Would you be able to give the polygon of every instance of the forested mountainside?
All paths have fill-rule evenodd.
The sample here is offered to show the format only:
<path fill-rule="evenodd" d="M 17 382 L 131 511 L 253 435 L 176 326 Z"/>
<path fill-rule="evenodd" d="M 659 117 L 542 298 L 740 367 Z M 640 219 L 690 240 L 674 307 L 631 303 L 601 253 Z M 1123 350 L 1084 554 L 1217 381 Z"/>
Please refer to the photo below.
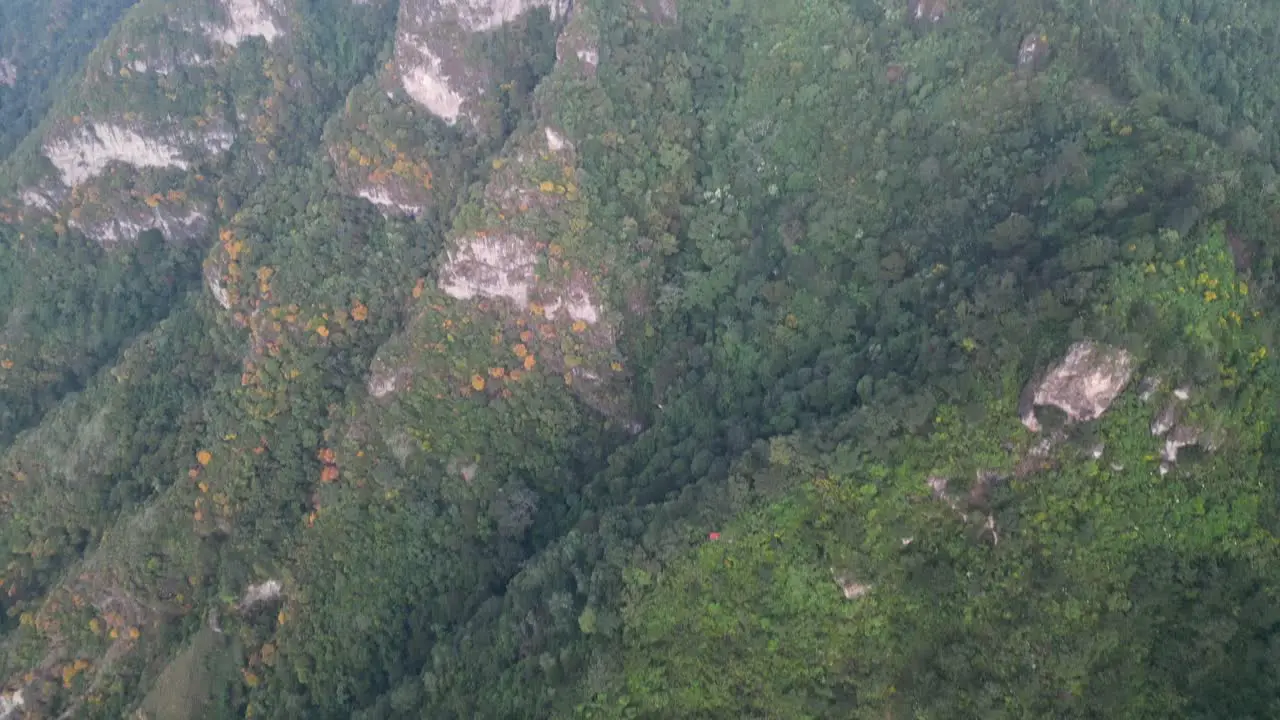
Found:
<path fill-rule="evenodd" d="M 63 0 L 0 6 L 0 712 L 0 718 L 704 718 L 1280 717 L 1280 517 L 1277 506 L 1277 268 L 1280 6 L 1199 0 L 1069 3 L 1041 0 Z"/>

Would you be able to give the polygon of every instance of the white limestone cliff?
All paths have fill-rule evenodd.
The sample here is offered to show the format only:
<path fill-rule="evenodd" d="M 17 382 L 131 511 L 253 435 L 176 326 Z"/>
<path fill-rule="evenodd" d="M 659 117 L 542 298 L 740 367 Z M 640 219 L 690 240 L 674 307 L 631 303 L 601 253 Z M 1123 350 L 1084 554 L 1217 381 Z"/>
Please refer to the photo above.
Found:
<path fill-rule="evenodd" d="M 211 263 L 206 265 L 203 271 L 203 275 L 207 287 L 217 303 L 225 310 L 231 310 L 231 299 L 230 294 L 222 282 L 221 275 L 221 270 L 214 264 Z"/>
<path fill-rule="evenodd" d="M 189 238 L 201 233 L 209 227 L 206 214 L 195 208 L 186 208 L 176 213 L 173 209 L 157 207 L 155 208 L 137 209 L 133 212 L 121 211 L 104 221 L 93 223 L 71 220 L 69 224 L 107 248 L 134 240 L 138 235 L 149 230 L 158 230 L 168 238 Z"/>
<path fill-rule="evenodd" d="M 398 214 L 412 216 L 416 216 L 422 213 L 424 209 L 422 206 L 396 200 L 386 188 L 374 186 L 358 189 L 357 196 L 377 206 L 387 214 Z"/>
<path fill-rule="evenodd" d="M 19 717 L 22 710 L 25 706 L 25 702 L 22 690 L 16 690 L 12 693 L 0 694 L 0 720 L 8 720 Z"/>
<path fill-rule="evenodd" d="M 11 60 L 7 58 L 0 58 L 0 85 L 12 87 L 16 85 L 18 78 L 18 72 L 17 68 Z"/>
<path fill-rule="evenodd" d="M 466 55 L 466 48 L 473 35 L 497 29 L 536 8 L 548 8 L 553 18 L 558 18 L 568 10 L 569 0 L 408 0 L 402 5 L 395 51 L 395 64 L 403 89 L 416 102 L 450 125 L 467 118 L 466 103 L 483 95 L 488 79 L 486 68 L 476 66 Z"/>
<path fill-rule="evenodd" d="M 226 24 L 208 24 L 204 26 L 205 33 L 214 41 L 234 48 L 250 37 L 261 37 L 269 44 L 286 34 L 281 19 L 284 13 L 278 0 L 220 0 L 219 4 L 226 15 Z"/>
<path fill-rule="evenodd" d="M 230 148 L 234 138 L 230 132 L 223 130 L 210 130 L 200 134 L 178 131 L 146 134 L 139 127 L 109 122 L 90 122 L 65 134 L 54 133 L 44 144 L 43 152 L 59 173 L 65 186 L 75 187 L 101 174 L 113 163 L 122 163 L 138 168 L 189 169 L 195 156 L 220 154 Z"/>
<path fill-rule="evenodd" d="M 449 253 L 440 276 L 440 287 L 449 296 L 464 300 L 480 297 L 507 299 L 522 310 L 528 307 L 530 292 L 535 282 L 534 273 L 537 257 L 532 241 L 514 234 L 487 234 L 458 239 L 456 248 Z"/>
<path fill-rule="evenodd" d="M 1070 422 L 1083 422 L 1095 419 L 1103 414 L 1128 383 L 1133 370 L 1134 361 L 1131 355 L 1122 349 L 1104 346 L 1090 341 L 1082 341 L 1071 346 L 1065 358 L 1030 389 L 1030 401 L 1021 410 L 1023 424 L 1034 433 L 1041 429 L 1034 412 L 1035 406 L 1053 406 L 1062 410 Z"/>

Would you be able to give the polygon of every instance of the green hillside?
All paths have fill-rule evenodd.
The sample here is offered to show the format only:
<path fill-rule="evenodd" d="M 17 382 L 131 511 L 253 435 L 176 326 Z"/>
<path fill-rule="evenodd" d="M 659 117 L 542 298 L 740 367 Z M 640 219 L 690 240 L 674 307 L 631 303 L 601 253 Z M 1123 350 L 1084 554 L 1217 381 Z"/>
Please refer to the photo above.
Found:
<path fill-rule="evenodd" d="M 1277 191 L 1280 7 L 1184 0 L 1085 3 L 921 0 L 522 0 L 147 0 L 6 5 L 0 12 L 0 548 L 0 718 L 1266 718 L 1280 716 L 1280 499 L 1276 490 Z"/>

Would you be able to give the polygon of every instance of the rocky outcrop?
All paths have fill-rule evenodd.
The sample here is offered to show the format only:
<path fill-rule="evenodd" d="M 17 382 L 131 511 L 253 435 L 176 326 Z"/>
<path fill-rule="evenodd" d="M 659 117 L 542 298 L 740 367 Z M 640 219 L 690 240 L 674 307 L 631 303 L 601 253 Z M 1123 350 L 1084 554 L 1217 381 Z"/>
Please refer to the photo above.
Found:
<path fill-rule="evenodd" d="M 1165 445 L 1161 454 L 1163 461 L 1170 463 L 1177 462 L 1178 454 L 1180 449 L 1201 444 L 1202 430 L 1192 425 L 1183 424 L 1175 427 L 1165 438 Z"/>
<path fill-rule="evenodd" d="M 269 605 L 279 602 L 282 596 L 283 586 L 278 580 L 270 579 L 261 583 L 250 585 L 247 589 L 237 608 L 242 614 L 255 611 Z"/>
<path fill-rule="evenodd" d="M 369 395 L 376 399 L 381 399 L 408 388 L 412 375 L 412 368 L 405 366 L 391 366 L 383 357 L 378 357 L 373 361 L 366 389 Z"/>
<path fill-rule="evenodd" d="M 1162 463 L 1160 470 L 1162 474 L 1168 472 L 1171 466 L 1178 461 L 1179 452 L 1182 448 L 1197 446 L 1212 450 L 1217 445 L 1200 424 L 1188 418 L 1188 411 L 1184 404 L 1191 398 L 1190 387 L 1179 387 L 1172 392 L 1167 402 L 1151 422 L 1150 431 L 1153 436 L 1163 438 L 1164 444 L 1160 452 Z"/>
<path fill-rule="evenodd" d="M 217 47 L 216 43 L 210 36 L 210 31 L 205 29 L 193 18 L 183 16 L 182 10 L 175 10 L 163 24 L 153 25 L 156 21 L 134 28 L 121 39 L 97 69 L 99 76 L 92 79 L 100 82 L 110 78 L 119 78 L 123 80 L 140 79 L 148 75 L 168 77 L 180 68 L 212 67 Z"/>
<path fill-rule="evenodd" d="M 0 720 L 8 720 L 19 717 L 25 705 L 25 701 L 23 695 L 23 691 L 20 689 L 10 693 L 0 694 Z"/>
<path fill-rule="evenodd" d="M 478 297 L 504 298 L 521 310 L 528 308 L 530 294 L 535 282 L 535 267 L 538 257 L 531 239 L 514 234 L 492 234 L 481 232 L 470 238 L 460 240 L 449 254 L 441 273 L 440 286 L 445 293 L 457 299 L 467 300 Z"/>
<path fill-rule="evenodd" d="M 134 208 L 95 224 L 87 224 L 71 220 L 69 224 L 108 249 L 132 241 L 143 232 L 157 230 L 170 240 L 186 240 L 203 234 L 210 227 L 207 215 L 196 209 L 189 209 L 181 213 L 155 208 L 148 211 L 141 208 Z"/>
<path fill-rule="evenodd" d="M 133 242 L 141 233 L 152 230 L 160 231 L 168 240 L 175 242 L 186 241 L 206 233 L 213 210 L 212 201 L 202 192 L 192 196 L 181 190 L 147 194 L 137 191 L 104 192 L 95 182 L 73 190 L 70 194 L 71 209 L 67 215 L 67 224 L 109 249 Z"/>
<path fill-rule="evenodd" d="M 935 475 L 927 477 L 926 483 L 933 498 L 944 503 L 965 523 L 980 522 L 980 536 L 990 539 L 993 545 L 998 544 L 998 531 L 996 527 L 994 515 L 986 511 L 989 505 L 989 494 L 992 489 L 1006 479 L 1004 475 L 988 471 L 979 471 L 969 492 L 963 500 L 949 491 L 950 482 L 947 477 Z M 912 539 L 905 537 L 901 543 L 905 546 L 911 544 Z"/>
<path fill-rule="evenodd" d="M 237 173 L 265 172 L 271 165 L 279 134 L 288 117 L 286 106 L 308 89 L 309 80 L 295 47 L 281 43 L 292 31 L 295 0 L 145 0 L 134 7 L 89 58 L 77 87 L 68 89 L 58 111 L 40 132 L 38 149 L 48 162 L 27 166 L 22 185 L 7 203 L 22 210 L 0 220 L 21 222 L 50 220 L 80 231 L 107 248 L 124 245 L 146 230 L 161 230 L 169 239 L 187 240 L 205 233 L 214 208 L 216 175 L 225 170 Z M 234 59 L 248 41 L 267 43 L 268 53 L 260 62 L 270 88 L 247 87 L 219 70 Z M 222 164 L 242 134 L 245 139 L 235 151 L 252 156 L 248 163 Z M 171 194 L 176 190 L 186 199 L 159 202 L 157 193 Z"/>
<path fill-rule="evenodd" d="M 7 58 L 0 58 L 0 85 L 11 87 L 16 85 L 18 78 L 18 72 L 17 68 L 11 60 Z"/>
<path fill-rule="evenodd" d="M 290 0 L 188 0 L 184 2 L 164 3 L 164 14 L 141 12 L 130 18 L 126 28 L 97 69 L 106 77 L 135 78 L 142 75 L 168 76 L 181 67 L 211 67 L 218 61 L 228 57 L 247 41 L 258 37 L 271 46 L 289 35 L 292 22 L 290 16 Z M 162 5 L 159 1 L 139 5 Z"/>
<path fill-rule="evenodd" d="M 1089 341 L 1081 341 L 1072 346 L 1064 359 L 1025 390 L 1020 413 L 1023 424 L 1033 432 L 1039 432 L 1040 424 L 1035 414 L 1035 406 L 1055 406 L 1063 411 L 1070 422 L 1082 422 L 1096 419 L 1102 415 L 1129 382 L 1134 366 L 1133 357 L 1122 349 L 1102 345 Z"/>
<path fill-rule="evenodd" d="M 908 15 L 914 21 L 928 23 L 937 23 L 945 17 L 948 9 L 948 0 L 908 0 Z"/>
<path fill-rule="evenodd" d="M 677 0 L 635 0 L 639 9 L 654 21 L 662 25 L 674 25 L 678 20 L 678 9 Z"/>
<path fill-rule="evenodd" d="M 561 317 L 593 325 L 601 319 L 602 311 L 591 283 L 583 273 L 575 273 L 564 283 L 541 281 L 534 270 L 545 255 L 533 239 L 519 234 L 482 232 L 472 237 L 458 240 L 441 270 L 440 288 L 449 296 L 461 300 L 482 298 L 507 300 L 518 310 L 525 311 L 536 305 L 537 314 L 553 321 Z"/>
<path fill-rule="evenodd" d="M 1161 411 L 1157 415 L 1151 424 L 1150 431 L 1153 436 L 1161 437 L 1168 433 L 1176 424 L 1179 417 L 1179 408 L 1175 403 L 1170 403 Z"/>
<path fill-rule="evenodd" d="M 353 92 L 335 130 L 326 137 L 326 145 L 339 182 L 347 193 L 369 201 L 387 216 L 418 217 L 434 203 L 439 180 L 434 174 L 427 156 L 433 146 L 424 134 L 405 138 L 402 133 L 393 136 L 384 126 L 372 126 L 366 119 L 372 115 L 395 118 L 400 128 L 412 127 L 421 134 L 421 118 L 414 118 L 404 105 L 383 94 L 376 84 L 368 82 Z"/>
<path fill-rule="evenodd" d="M 563 214 L 566 204 L 577 202 L 576 187 L 565 175 L 572 176 L 573 150 L 569 139 L 548 126 L 513 144 L 509 157 L 496 163 L 497 168 L 484 192 L 486 203 L 499 218 L 522 219 L 530 222 L 501 222 L 502 227 L 457 237 L 441 270 L 439 286 L 447 295 L 460 300 L 483 298 L 507 300 L 518 312 L 533 309 L 548 320 L 566 319 L 595 325 L 603 316 L 597 288 L 584 271 L 571 269 L 558 257 L 562 252 L 558 245 L 538 238 L 538 217 L 551 222 Z M 558 278 L 540 277 L 536 270 L 540 263 L 561 268 Z M 536 180 L 553 172 L 560 176 L 555 180 Z"/>
<path fill-rule="evenodd" d="M 570 19 L 557 39 L 556 54 L 558 66 L 565 70 L 572 69 L 584 77 L 594 77 L 599 61 L 598 34 L 595 29 L 594 23 L 589 17 L 590 11 L 584 7 L 573 9 Z"/>
<path fill-rule="evenodd" d="M 248 38 L 259 37 L 270 43 L 284 35 L 287 16 L 280 0 L 219 0 L 218 5 L 225 15 L 225 21 L 221 23 L 208 23 L 203 25 L 203 29 L 209 38 L 218 43 L 232 47 L 237 46 Z"/>
<path fill-rule="evenodd" d="M 142 231 L 159 230 L 170 240 L 185 240 L 205 233 L 213 202 L 210 197 L 189 196 L 186 191 L 173 190 L 165 193 L 146 193 L 137 188 L 156 187 L 157 173 L 191 171 L 231 149 L 234 139 L 232 132 L 221 122 L 198 121 L 185 128 L 172 121 L 166 127 L 123 118 L 102 121 L 74 119 L 55 126 L 47 136 L 41 149 L 56 173 L 21 191 L 19 198 L 29 212 L 50 215 L 69 205 L 66 223 L 109 249 L 134 240 Z M 144 173 L 142 182 L 135 181 L 133 190 L 124 189 L 110 177 L 123 169 L 135 173 Z"/>
<path fill-rule="evenodd" d="M 433 304 L 431 313 L 447 314 L 442 323 L 482 315 L 501 324 L 504 333 L 519 340 L 505 344 L 519 366 L 509 372 L 496 357 L 490 371 L 500 374 L 465 378 L 468 391 L 491 392 L 509 377 L 533 373 L 558 379 L 585 404 L 637 431 L 626 383 L 627 372 L 616 347 L 617 313 L 607 307 L 604 280 L 612 261 L 609 247 L 596 247 L 584 233 L 586 206 L 579 192 L 575 137 L 557 122 L 558 95 L 566 85 L 593 86 L 596 57 L 593 25 L 575 14 L 560 35 L 557 65 L 535 94 L 533 126 L 511 138 L 501 155 L 491 162 L 492 170 L 480 198 L 478 213 L 450 237 L 435 282 L 441 297 L 457 302 Z M 430 17 L 443 17 L 445 26 L 467 32 L 509 21 L 534 7 L 546 7 L 559 16 L 565 8 L 559 3 L 443 3 L 435 1 L 402 4 L 400 51 L 403 60 L 404 28 Z M 430 382 L 411 358 L 385 353 L 372 364 L 366 390 L 375 399 L 387 398 L 412 387 L 417 393 Z M 444 119 L 460 119 L 466 114 L 464 101 L 456 118 L 444 112 Z M 352 140 L 353 147 L 369 147 L 371 143 Z M 415 12 L 423 15 L 406 21 L 405 14 Z"/>
<path fill-rule="evenodd" d="M 840 588 L 845 599 L 852 600 L 860 598 L 864 596 L 870 592 L 872 588 L 870 585 L 858 582 L 851 573 L 843 572 L 838 572 L 835 568 L 831 568 L 833 578 Z"/>
<path fill-rule="evenodd" d="M 18 201 L 29 215 L 52 214 L 69 197 L 68 189 L 51 176 L 36 185 L 23 189 L 18 196 Z"/>
<path fill-rule="evenodd" d="M 396 192 L 391 189 L 383 187 L 363 187 L 356 192 L 357 196 L 370 202 L 389 214 L 399 214 L 413 217 L 422 213 L 424 209 L 423 205 L 414 204 L 408 199 L 404 197 L 404 191 Z"/>
<path fill-rule="evenodd" d="M 418 103 L 450 125 L 464 119 L 474 122 L 477 118 L 472 105 L 485 94 L 491 81 L 489 69 L 468 56 L 467 50 L 476 35 L 497 29 L 536 8 L 548 8 L 553 18 L 559 18 L 568 8 L 568 0 L 406 0 L 401 7 L 395 51 L 395 66 L 404 90 Z"/>
<path fill-rule="evenodd" d="M 227 129 L 210 128 L 198 133 L 180 130 L 147 130 L 136 125 L 104 121 L 74 126 L 66 131 L 51 133 L 44 143 L 43 152 L 58 172 L 65 186 L 75 187 L 101 174 L 113 163 L 122 163 L 137 168 L 189 169 L 199 158 L 225 153 L 232 145 L 235 136 Z"/>
<path fill-rule="evenodd" d="M 938 476 L 931 476 L 925 481 L 934 499 L 941 500 L 954 510 L 959 510 L 959 500 L 949 493 L 949 478 Z"/>
<path fill-rule="evenodd" d="M 1050 50 L 1047 36 L 1036 33 L 1028 33 L 1023 39 L 1020 45 L 1016 63 L 1019 73 L 1028 74 L 1043 68 L 1048 59 Z"/>
<path fill-rule="evenodd" d="M 222 279 L 224 270 L 219 268 L 216 263 L 207 263 L 203 270 L 203 275 L 206 285 L 215 301 L 225 310 L 232 310 L 231 296 Z"/>
<path fill-rule="evenodd" d="M 1152 376 L 1144 377 L 1139 385 L 1138 390 L 1140 402 L 1147 403 L 1160 389 L 1163 381 L 1158 377 Z"/>
<path fill-rule="evenodd" d="M 28 189 L 21 192 L 20 199 L 24 206 L 31 209 L 49 213 L 55 210 L 56 204 L 52 199 L 45 194 L 34 189 Z"/>

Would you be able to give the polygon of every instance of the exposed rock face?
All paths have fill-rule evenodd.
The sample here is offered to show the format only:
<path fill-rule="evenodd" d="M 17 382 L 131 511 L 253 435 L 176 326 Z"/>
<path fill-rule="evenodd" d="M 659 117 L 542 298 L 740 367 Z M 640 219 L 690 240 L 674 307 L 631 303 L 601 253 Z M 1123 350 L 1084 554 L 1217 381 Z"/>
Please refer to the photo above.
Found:
<path fill-rule="evenodd" d="M 176 11 L 165 25 L 150 32 L 138 31 L 120 40 L 112 53 L 105 58 L 99 71 L 102 75 L 94 79 L 99 82 L 130 75 L 143 75 L 168 76 L 181 67 L 211 67 L 214 63 L 215 48 L 219 43 L 211 35 L 221 31 L 221 26 L 198 25 L 192 20 L 180 17 L 180 11 Z"/>
<path fill-rule="evenodd" d="M 12 87 L 16 85 L 18 78 L 18 70 L 11 60 L 7 58 L 0 58 L 0 85 Z"/>
<path fill-rule="evenodd" d="M 216 302 L 225 310 L 230 310 L 232 306 L 230 294 L 227 289 L 223 284 L 221 278 L 222 273 L 215 264 L 209 263 L 204 267 L 203 274 L 206 284 Z"/>
<path fill-rule="evenodd" d="M 940 476 L 929 476 L 926 481 L 934 499 L 944 502 L 963 521 L 967 523 L 973 520 L 972 510 L 986 508 L 990 489 L 1007 479 L 1002 474 L 986 471 L 979 471 L 967 497 L 963 502 L 949 491 L 950 479 Z M 998 544 L 998 532 L 993 514 L 987 513 L 982 518 L 981 533 L 991 539 L 993 545 Z M 910 545 L 913 539 L 905 537 L 902 541 L 903 546 Z"/>
<path fill-rule="evenodd" d="M 477 297 L 506 298 L 522 310 L 528 307 L 530 291 L 534 283 L 534 270 L 537 258 L 532 242 L 516 235 L 492 235 L 484 234 L 462 241 L 457 249 L 450 253 L 441 275 L 440 288 L 452 297 L 465 300 Z"/>
<path fill-rule="evenodd" d="M 537 301 L 544 316 L 554 321 L 562 311 L 572 320 L 593 324 L 600 319 L 601 309 L 593 298 L 593 291 L 586 279 L 579 274 L 561 287 L 553 287 L 548 283 L 540 283 L 534 274 L 540 255 L 534 242 L 518 234 L 482 233 L 458 241 L 454 250 L 450 252 L 441 273 L 440 288 L 451 297 L 462 300 L 478 298 L 507 299 L 519 310 L 528 309 L 533 301 Z"/>
<path fill-rule="evenodd" d="M 58 174 L 20 192 L 21 203 L 32 212 L 54 213 L 70 198 L 72 206 L 68 224 L 109 248 L 131 241 L 141 232 L 158 229 L 171 239 L 189 239 L 207 231 L 210 203 L 187 198 L 184 192 L 149 195 L 107 190 L 92 181 L 121 165 L 140 171 L 186 171 L 230 149 L 235 138 L 222 122 L 197 121 L 198 128 L 158 127 L 138 122 L 78 120 L 55 127 L 46 138 L 42 150 Z"/>
<path fill-rule="evenodd" d="M 568 23 L 557 39 L 556 49 L 557 63 L 564 68 L 573 67 L 585 77 L 593 77 L 599 62 L 598 39 L 584 9 L 574 8 Z"/>
<path fill-rule="evenodd" d="M 919 22 L 936 23 L 943 19 L 948 9 L 948 0 L 908 0 L 908 12 L 911 19 Z"/>
<path fill-rule="evenodd" d="M 95 125 L 82 129 L 67 139 L 51 140 L 44 148 L 45 154 L 58 170 L 65 184 L 74 187 L 99 174 L 112 162 L 123 162 L 138 167 L 150 167 L 187 169 L 188 163 L 183 159 L 180 148 L 163 140 L 147 137 L 131 129 L 109 125 Z"/>
<path fill-rule="evenodd" d="M 967 504 L 971 507 L 988 507 L 992 490 L 1005 482 L 1008 478 L 999 472 L 989 471 L 978 471 L 973 484 L 970 489 L 967 499 Z"/>
<path fill-rule="evenodd" d="M 1142 402 L 1148 402 L 1162 386 L 1162 380 L 1158 377 L 1145 377 L 1139 385 L 1139 397 Z"/>
<path fill-rule="evenodd" d="M 850 573 L 839 573 L 832 567 L 833 577 L 840 588 L 845 598 L 851 600 L 860 598 L 869 593 L 872 588 L 870 585 L 857 582 Z"/>
<path fill-rule="evenodd" d="M 70 191 L 54 174 L 49 174 L 36 184 L 23 188 L 12 198 L 0 199 L 0 222 L 10 222 L 19 223 L 50 218 L 70 196 Z"/>
<path fill-rule="evenodd" d="M 572 144 L 562 135 L 551 127 L 547 127 L 544 131 L 548 147 L 552 152 L 573 151 Z"/>
<path fill-rule="evenodd" d="M 398 214 L 413 217 L 422 213 L 424 209 L 421 205 L 413 204 L 409 201 L 397 198 L 390 189 L 383 187 L 368 187 L 359 189 L 357 196 L 369 201 L 389 214 Z"/>
<path fill-rule="evenodd" d="M 112 163 L 119 162 L 139 168 L 189 169 L 196 153 L 215 155 L 230 149 L 234 137 L 229 131 L 213 129 L 200 135 L 184 132 L 145 134 L 135 127 L 104 122 L 88 124 L 64 135 L 50 137 L 44 145 L 43 152 L 58 171 L 66 186 L 75 187 L 100 174 Z"/>
<path fill-rule="evenodd" d="M 284 21 L 285 13 L 279 0 L 219 0 L 219 4 L 227 16 L 225 24 L 209 24 L 204 26 L 205 33 L 214 41 L 234 48 L 250 37 L 261 37 L 269 43 L 284 35 Z"/>
<path fill-rule="evenodd" d="M 149 4 L 165 6 L 162 18 L 149 18 L 118 39 L 97 70 L 106 77 L 152 74 L 166 77 L 181 67 L 212 67 L 218 60 L 228 58 L 235 49 L 252 38 L 262 38 L 269 46 L 288 36 L 291 24 L 290 11 L 291 0 L 187 0 L 187 2 L 153 2 Z"/>
<path fill-rule="evenodd" d="M 1165 440 L 1165 446 L 1162 452 L 1162 460 L 1171 463 L 1177 462 L 1178 452 L 1182 448 L 1200 444 L 1202 432 L 1199 428 L 1188 425 L 1178 425 L 1168 435 Z"/>
<path fill-rule="evenodd" d="M 487 315 L 521 338 L 517 357 L 528 358 L 519 374 L 529 371 L 562 379 L 566 388 L 585 404 L 634 432 L 640 429 L 629 391 L 626 366 L 616 347 L 617 328 L 613 312 L 605 304 L 605 282 L 613 257 L 611 248 L 596 246 L 577 229 L 586 208 L 578 187 L 580 180 L 573 131 L 558 122 L 560 82 L 539 86 L 534 105 L 535 126 L 510 138 L 484 187 L 479 228 L 453 235 L 438 273 L 438 288 L 444 295 L 466 305 L 462 312 Z M 559 17 L 568 3 L 542 1 L 517 3 L 462 3 L 437 0 L 408 0 L 402 6 L 398 58 L 404 60 L 406 27 L 431 42 L 427 50 L 448 62 L 435 27 L 422 25 L 423 20 L 440 16 L 462 41 L 473 28 L 494 27 L 538 6 Z M 560 38 L 577 28 L 577 40 L 557 43 L 558 59 L 552 73 L 565 84 L 592 87 L 595 56 L 593 23 L 575 13 Z M 378 399 L 431 381 L 398 371 L 402 365 L 419 372 L 409 361 L 391 359 L 374 363 L 368 383 L 369 394 Z M 488 81 L 482 68 L 462 68 L 485 82 L 465 91 L 450 76 L 448 89 L 460 98 L 456 117 L 486 127 L 468 108 L 488 112 L 481 96 Z M 453 106 L 444 114 L 436 107 L 432 112 L 449 121 Z M 402 70 L 401 81 L 413 79 Z"/>
<path fill-rule="evenodd" d="M 1014 472 L 1015 477 L 1024 478 L 1052 467 L 1052 459 L 1051 454 L 1057 443 L 1063 439 L 1062 433 L 1058 433 L 1053 436 L 1043 438 L 1028 450 L 1015 467 Z"/>
<path fill-rule="evenodd" d="M 47 195 L 36 189 L 30 188 L 21 192 L 20 199 L 23 205 L 29 208 L 49 213 L 51 213 L 55 210 L 56 202 Z"/>
<path fill-rule="evenodd" d="M 374 360 L 371 368 L 370 377 L 367 383 L 367 391 L 374 399 L 380 399 L 405 389 L 408 385 L 412 375 L 412 369 L 408 367 L 392 368 L 380 357 Z"/>
<path fill-rule="evenodd" d="M 533 8 L 546 7 L 551 10 L 553 18 L 558 17 L 565 12 L 569 3 L 565 0 L 439 0 L 440 11 L 445 18 L 453 11 L 459 24 L 465 29 L 471 32 L 482 32 L 495 29 L 512 21 Z"/>
<path fill-rule="evenodd" d="M 0 720 L 8 720 L 19 717 L 25 703 L 22 690 L 18 690 L 7 694 L 0 694 Z"/>
<path fill-rule="evenodd" d="M 395 55 L 395 63 L 404 89 L 414 100 L 451 125 L 468 116 L 466 106 L 483 95 L 489 82 L 488 70 L 475 64 L 466 57 L 466 50 L 474 34 L 493 30 L 513 21 L 534 8 L 548 8 L 555 19 L 567 10 L 569 0 L 406 0 L 401 9 Z"/>
<path fill-rule="evenodd" d="M 402 82 L 407 93 L 417 102 L 450 125 L 456 123 L 462 113 L 462 107 L 467 98 L 459 91 L 454 89 L 455 85 L 465 87 L 468 83 L 463 79 L 468 73 L 462 68 L 447 71 L 441 58 L 433 53 L 426 43 L 414 43 L 406 36 L 402 36 L 402 41 L 397 44 L 398 56 L 402 58 Z M 480 82 L 476 81 L 473 90 L 478 91 Z"/>
<path fill-rule="evenodd" d="M 1153 420 L 1150 429 L 1153 436 L 1164 438 L 1165 444 L 1161 451 L 1162 465 L 1161 470 L 1162 474 L 1167 473 L 1170 465 L 1177 462 L 1179 450 L 1185 447 L 1198 445 L 1212 450 L 1215 444 L 1208 434 L 1200 427 L 1192 423 L 1185 422 L 1183 403 L 1190 399 L 1191 393 L 1190 388 L 1183 386 L 1174 390 L 1169 401 Z"/>
<path fill-rule="evenodd" d="M 1150 428 L 1151 434 L 1158 437 L 1167 434 L 1175 425 L 1179 415 L 1177 406 L 1171 403 L 1164 408 L 1156 417 L 1153 421 Z"/>
<path fill-rule="evenodd" d="M 937 476 L 930 476 L 926 482 L 934 498 L 946 502 L 953 509 L 958 509 L 958 501 L 948 492 L 949 482 L 948 478 Z"/>
<path fill-rule="evenodd" d="M 279 580 L 270 579 L 261 583 L 249 586 L 238 607 L 242 613 L 251 611 L 277 601 L 281 598 L 283 587 Z"/>
<path fill-rule="evenodd" d="M 72 219 L 69 224 L 108 249 L 132 241 L 140 234 L 149 230 L 158 230 L 171 240 L 189 239 L 205 232 L 209 225 L 207 215 L 198 208 L 189 207 L 181 210 L 167 207 L 150 208 L 139 206 L 129 209 L 117 209 L 115 214 L 98 222 L 88 222 Z"/>
<path fill-rule="evenodd" d="M 1129 382 L 1134 364 L 1132 356 L 1122 349 L 1104 346 L 1088 341 L 1081 341 L 1072 346 L 1063 361 L 1051 370 L 1033 387 L 1029 407 L 1022 408 L 1022 421 L 1029 430 L 1039 433 L 1040 425 L 1034 414 L 1034 406 L 1054 406 L 1064 411 L 1071 422 L 1085 422 L 1100 417 Z"/>
<path fill-rule="evenodd" d="M 1020 72 L 1029 73 L 1042 68 L 1047 60 L 1049 53 L 1048 38 L 1044 35 L 1029 32 L 1023 39 L 1020 45 L 1017 60 L 1017 67 Z"/>
<path fill-rule="evenodd" d="M 442 133 L 427 113 L 396 87 L 399 81 L 393 71 L 387 70 L 377 76 L 368 78 L 352 90 L 336 123 L 326 132 L 325 143 L 340 184 L 348 194 L 368 200 L 386 216 L 419 216 L 432 207 L 439 196 L 450 197 L 453 190 L 453 166 L 447 161 L 442 162 L 443 176 L 437 176 L 432 164 L 438 160 L 438 145 L 432 141 Z M 369 123 L 370 117 L 381 117 L 387 121 L 382 123 Z"/>
<path fill-rule="evenodd" d="M 678 21 L 678 11 L 677 0 L 636 0 L 640 8 L 644 11 L 655 21 L 664 25 L 672 25 Z"/>
<path fill-rule="evenodd" d="M 197 187 L 188 182 L 171 182 L 177 173 L 219 173 L 208 161 L 231 151 L 239 128 L 252 130 L 258 141 L 246 147 L 262 169 L 271 150 L 280 106 L 306 81 L 277 54 L 271 55 L 263 70 L 273 78 L 275 92 L 255 109 L 238 112 L 234 121 L 226 111 L 237 89 L 221 86 L 230 79 L 201 69 L 228 62 L 250 37 L 275 45 L 289 35 L 294 0 L 147 0 L 139 5 L 93 55 L 84 73 L 81 90 L 43 133 L 40 150 L 54 170 L 16 195 L 23 209 L 20 218 L 61 213 L 69 225 L 109 248 L 124 244 L 146 230 L 159 230 L 169 239 L 186 240 L 205 233 L 214 199 L 212 185 L 197 174 Z M 193 114 L 171 110 L 161 115 L 125 102 L 107 102 L 114 110 L 91 113 L 85 98 L 112 96 L 118 88 L 129 99 L 150 91 L 174 99 L 177 92 L 191 93 Z M 179 199 L 159 200 L 158 190 L 177 187 Z"/>

